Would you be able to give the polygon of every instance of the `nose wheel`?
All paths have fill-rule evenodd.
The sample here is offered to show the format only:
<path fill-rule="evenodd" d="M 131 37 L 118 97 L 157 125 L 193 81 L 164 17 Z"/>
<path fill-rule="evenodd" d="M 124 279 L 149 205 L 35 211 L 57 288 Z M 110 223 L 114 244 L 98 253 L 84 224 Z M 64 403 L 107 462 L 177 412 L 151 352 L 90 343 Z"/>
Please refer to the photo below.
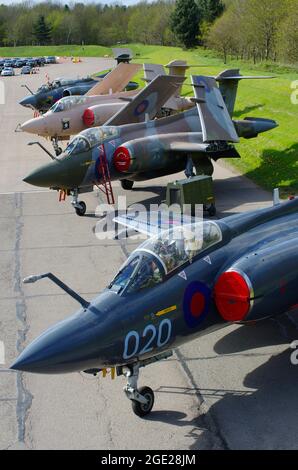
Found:
<path fill-rule="evenodd" d="M 86 212 L 86 205 L 84 201 L 79 201 L 75 207 L 75 211 L 78 216 L 84 216 Z"/>
<path fill-rule="evenodd" d="M 63 151 L 61 147 L 59 147 L 58 143 L 58 139 L 55 137 L 54 137 L 51 139 L 52 143 L 56 156 L 59 156 Z"/>
<path fill-rule="evenodd" d="M 132 408 L 133 412 L 139 417 L 143 417 L 149 414 L 153 408 L 154 402 L 154 394 L 153 390 L 149 387 L 141 387 L 139 390 L 137 387 L 137 383 L 139 375 L 139 369 L 140 365 L 136 363 L 136 365 L 128 367 L 123 368 L 123 374 L 127 379 L 127 384 L 124 390 L 127 397 L 131 400 Z"/>
<path fill-rule="evenodd" d="M 80 216 L 84 216 L 86 212 L 86 205 L 84 201 L 79 201 L 78 198 L 78 191 L 77 189 L 70 192 L 72 197 L 71 203 L 74 208 L 77 215 Z"/>
<path fill-rule="evenodd" d="M 150 413 L 153 407 L 154 403 L 154 394 L 153 390 L 149 387 L 141 387 L 139 390 L 139 394 L 145 399 L 147 403 L 142 403 L 138 401 L 134 400 L 132 400 L 132 409 L 135 414 L 140 417 L 144 417 Z"/>
<path fill-rule="evenodd" d="M 139 417 L 144 417 L 150 413 L 154 405 L 154 394 L 153 390 L 149 387 L 145 386 L 138 389 L 137 384 L 139 376 L 139 369 L 153 363 L 166 359 L 172 355 L 172 351 L 168 351 L 144 360 L 126 366 L 122 366 L 117 368 L 117 375 L 124 375 L 127 379 L 127 383 L 125 387 L 124 386 L 124 391 L 127 397 L 131 402 L 133 412 Z"/>

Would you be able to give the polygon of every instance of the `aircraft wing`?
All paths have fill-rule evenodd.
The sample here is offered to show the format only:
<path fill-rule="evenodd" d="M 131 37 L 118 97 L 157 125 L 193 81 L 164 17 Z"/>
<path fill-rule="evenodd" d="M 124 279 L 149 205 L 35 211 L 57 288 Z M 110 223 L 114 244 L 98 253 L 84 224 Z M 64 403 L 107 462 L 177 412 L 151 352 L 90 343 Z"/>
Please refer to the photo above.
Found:
<path fill-rule="evenodd" d="M 212 159 L 217 160 L 217 158 L 241 158 L 240 155 L 233 145 L 227 145 L 219 146 L 206 143 L 191 142 L 179 141 L 174 141 L 169 144 L 169 148 L 167 150 L 171 152 L 176 152 L 188 154 L 193 154 L 191 153 L 200 154 L 198 153 L 204 154 L 208 157 L 208 153 Z"/>
<path fill-rule="evenodd" d="M 184 214 L 172 211 L 163 211 L 158 211 L 138 212 L 140 213 L 132 212 L 130 215 L 128 211 L 125 215 L 119 215 L 113 219 L 117 223 L 129 229 L 151 237 L 158 235 L 162 232 L 168 231 L 175 227 L 179 227 L 183 225 L 190 225 L 199 221 L 200 219 Z"/>
<path fill-rule="evenodd" d="M 239 138 L 221 93 L 214 78 L 203 76 L 192 76 L 192 80 L 198 112 L 200 117 L 203 135 L 203 142 L 223 141 L 239 143 Z"/>
<path fill-rule="evenodd" d="M 125 124 L 136 123 L 145 121 L 145 118 L 153 119 L 172 95 L 176 93 L 177 88 L 179 88 L 186 78 L 180 77 L 165 75 L 160 75 L 153 80 L 135 96 L 133 100 L 129 103 L 104 124 L 116 126 Z"/>
<path fill-rule="evenodd" d="M 86 96 L 90 96 L 107 94 L 120 92 L 126 87 L 129 82 L 142 66 L 139 64 L 134 64 L 120 63 L 117 67 L 110 72 L 99 82 L 87 92 Z"/>

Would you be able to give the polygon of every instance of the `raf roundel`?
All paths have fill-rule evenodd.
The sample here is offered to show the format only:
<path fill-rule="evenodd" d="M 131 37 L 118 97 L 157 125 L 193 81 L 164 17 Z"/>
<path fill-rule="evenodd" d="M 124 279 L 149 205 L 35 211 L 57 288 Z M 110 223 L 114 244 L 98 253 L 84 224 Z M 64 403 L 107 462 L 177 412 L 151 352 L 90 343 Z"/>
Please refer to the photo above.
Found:
<path fill-rule="evenodd" d="M 190 283 L 186 289 L 184 294 L 183 305 L 184 318 L 187 325 L 191 328 L 197 327 L 200 323 L 204 321 L 208 313 L 209 309 L 211 296 L 211 292 L 208 286 L 199 281 L 195 281 Z"/>
<path fill-rule="evenodd" d="M 139 103 L 134 112 L 135 116 L 139 116 L 144 113 L 147 109 L 149 105 L 149 101 L 147 100 L 145 100 L 140 103 Z"/>

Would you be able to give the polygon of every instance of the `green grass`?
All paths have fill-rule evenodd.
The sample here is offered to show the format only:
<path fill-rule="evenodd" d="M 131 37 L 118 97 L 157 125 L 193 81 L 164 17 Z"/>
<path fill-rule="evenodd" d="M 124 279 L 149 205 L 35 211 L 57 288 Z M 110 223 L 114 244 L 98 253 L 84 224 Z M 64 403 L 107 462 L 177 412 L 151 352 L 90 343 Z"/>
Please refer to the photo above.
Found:
<path fill-rule="evenodd" d="M 53 55 L 56 56 L 83 56 L 90 57 L 103 56 L 107 54 L 111 54 L 111 49 L 106 47 L 100 46 L 91 46 L 69 45 L 63 45 L 61 46 L 30 46 L 8 47 L 0 47 L 0 57 L 26 57 L 49 56 Z"/>
<path fill-rule="evenodd" d="M 267 74 L 274 72 L 276 79 L 267 81 L 257 80 L 241 82 L 239 88 L 234 118 L 240 119 L 246 116 L 271 118 L 276 120 L 279 124 L 279 128 L 248 141 L 243 139 L 237 147 L 242 159 L 232 161 L 235 167 L 265 189 L 271 190 L 275 187 L 280 187 L 283 195 L 298 193 L 298 105 L 292 104 L 291 99 L 292 90 L 291 83 L 298 79 L 298 71 L 294 68 L 272 64 L 254 65 L 248 62 L 232 60 L 227 65 L 211 51 L 200 49 L 185 51 L 180 48 L 153 46 L 146 46 L 138 44 L 128 44 L 127 47 L 131 47 L 138 63 L 147 62 L 166 64 L 173 59 L 182 59 L 187 60 L 189 64 L 203 66 L 201 67 L 192 67 L 187 74 L 201 74 L 214 75 L 227 68 L 241 68 L 241 73 L 246 75 Z M 111 53 L 111 49 L 95 46 L 85 46 L 83 51 L 82 46 L 56 46 L 58 47 L 0 48 L 0 55 L 17 56 L 58 55 L 91 56 L 102 56 Z M 183 94 L 190 96 L 192 91 L 188 78 L 183 89 Z M 141 71 L 136 78 L 142 86 Z"/>

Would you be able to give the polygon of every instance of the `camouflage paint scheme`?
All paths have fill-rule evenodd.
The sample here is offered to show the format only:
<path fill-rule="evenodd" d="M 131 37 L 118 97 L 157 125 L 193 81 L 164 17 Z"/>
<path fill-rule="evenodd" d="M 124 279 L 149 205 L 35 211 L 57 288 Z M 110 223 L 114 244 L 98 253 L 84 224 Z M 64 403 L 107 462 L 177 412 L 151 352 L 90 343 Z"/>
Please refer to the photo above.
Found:
<path fill-rule="evenodd" d="M 221 158 L 240 158 L 234 146 L 238 142 L 240 137 L 249 138 L 256 137 L 259 133 L 274 129 L 277 125 L 275 121 L 264 119 L 232 120 L 214 78 L 199 76 L 192 76 L 194 88 L 196 107 L 185 112 L 157 120 L 135 123 L 139 117 L 141 121 L 150 109 L 152 117 L 156 115 L 170 95 L 165 88 L 169 76 L 159 76 L 140 92 L 137 97 L 111 119 L 104 126 L 86 130 L 74 138 L 60 158 L 39 168 L 26 177 L 24 181 L 37 186 L 70 191 L 77 190 L 83 193 L 102 181 L 102 176 L 99 171 L 99 163 L 104 152 L 107 159 L 112 180 L 141 181 L 181 171 L 186 168 L 187 162 L 190 156 L 198 174 L 212 174 L 213 170 L 212 161 Z M 156 88 L 156 92 L 152 93 L 152 86 L 163 79 L 162 88 Z"/>

